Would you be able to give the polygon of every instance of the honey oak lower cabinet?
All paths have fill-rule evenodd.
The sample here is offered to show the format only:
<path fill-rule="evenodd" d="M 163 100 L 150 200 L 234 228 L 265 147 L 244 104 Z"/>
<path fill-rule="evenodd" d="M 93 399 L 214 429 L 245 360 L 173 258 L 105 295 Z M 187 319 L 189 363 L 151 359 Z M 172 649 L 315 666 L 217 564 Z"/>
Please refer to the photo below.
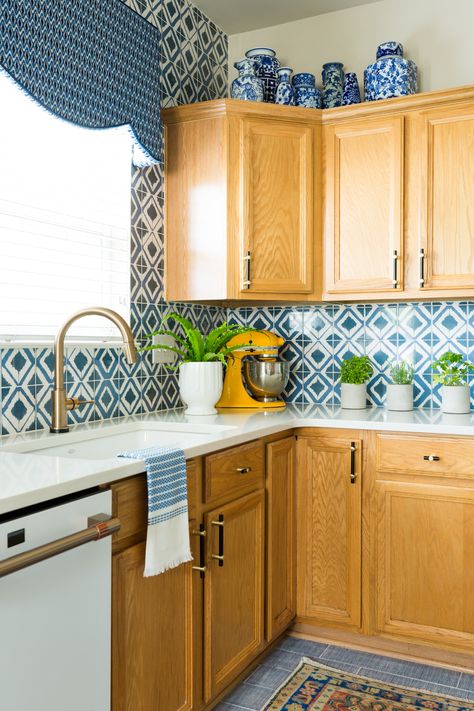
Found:
<path fill-rule="evenodd" d="M 321 624 L 329 623 L 357 629 L 361 623 L 361 439 L 344 432 L 336 432 L 326 436 L 298 436 L 298 491 L 297 496 L 298 552 L 297 570 L 298 584 L 297 610 L 298 620 Z"/>
<path fill-rule="evenodd" d="M 472 653 L 474 648 L 474 475 L 473 442 L 446 438 L 404 438 L 387 435 L 378 435 L 378 470 L 376 476 L 376 511 L 374 517 L 376 549 L 376 616 L 378 633 Z M 404 458 L 394 456 L 395 451 L 404 452 Z"/>

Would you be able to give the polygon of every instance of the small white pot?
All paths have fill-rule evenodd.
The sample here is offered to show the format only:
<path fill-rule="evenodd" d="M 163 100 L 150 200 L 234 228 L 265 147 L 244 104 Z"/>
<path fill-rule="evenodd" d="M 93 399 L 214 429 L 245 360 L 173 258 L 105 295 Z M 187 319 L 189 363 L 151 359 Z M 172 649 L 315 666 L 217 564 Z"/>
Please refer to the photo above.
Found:
<path fill-rule="evenodd" d="M 413 384 L 392 384 L 387 384 L 387 409 L 391 411 L 409 411 L 413 410 Z"/>
<path fill-rule="evenodd" d="M 442 411 L 446 413 L 461 414 L 468 414 L 470 411 L 470 387 L 466 383 L 465 385 L 451 386 L 442 386 L 441 390 L 442 394 Z"/>
<path fill-rule="evenodd" d="M 223 385 L 223 365 L 219 362 L 189 362 L 181 365 L 179 369 L 179 383 L 180 395 L 186 407 L 186 415 L 214 415 L 217 411 L 214 406 L 221 396 Z"/>
<path fill-rule="evenodd" d="M 366 384 L 359 384 L 341 383 L 341 407 L 344 409 L 365 409 L 366 407 L 367 388 Z"/>

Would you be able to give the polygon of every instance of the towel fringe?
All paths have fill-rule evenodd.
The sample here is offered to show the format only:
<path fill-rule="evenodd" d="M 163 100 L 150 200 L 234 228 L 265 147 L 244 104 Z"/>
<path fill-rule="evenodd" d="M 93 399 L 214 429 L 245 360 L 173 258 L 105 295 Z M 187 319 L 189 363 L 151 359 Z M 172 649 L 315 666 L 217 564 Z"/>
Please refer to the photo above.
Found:
<path fill-rule="evenodd" d="M 169 561 L 166 565 L 159 568 L 157 567 L 153 567 L 145 568 L 144 577 L 149 577 L 161 574 L 182 564 L 189 562 L 193 560 L 193 556 L 185 554 L 177 557 L 171 561 Z"/>

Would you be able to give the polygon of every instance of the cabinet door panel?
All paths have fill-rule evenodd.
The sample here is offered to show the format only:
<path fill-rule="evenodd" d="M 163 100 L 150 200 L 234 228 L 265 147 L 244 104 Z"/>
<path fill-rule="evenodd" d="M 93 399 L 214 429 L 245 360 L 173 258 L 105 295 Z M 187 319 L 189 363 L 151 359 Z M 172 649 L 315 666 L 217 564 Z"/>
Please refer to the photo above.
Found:
<path fill-rule="evenodd" d="M 403 288 L 403 117 L 368 119 L 326 127 L 324 134 L 326 162 L 326 210 L 324 234 L 326 255 L 326 293 L 331 294 L 383 292 L 395 292 Z"/>
<path fill-rule="evenodd" d="M 472 651 L 474 640 L 474 555 L 472 545 L 474 538 L 474 489 L 436 485 L 419 485 L 393 481 L 377 483 L 378 519 L 377 546 L 377 562 L 378 600 L 377 610 L 378 628 L 380 632 L 421 640 Z"/>
<path fill-rule="evenodd" d="M 294 617 L 296 605 L 295 534 L 295 437 L 289 437 L 267 445 L 267 628 L 266 632 L 267 640 L 271 641 L 286 628 Z"/>
<path fill-rule="evenodd" d="M 297 612 L 299 616 L 314 618 L 321 622 L 329 621 L 359 627 L 361 618 L 361 442 L 356 440 L 353 456 L 355 481 L 351 484 L 351 440 L 327 438 L 323 440 L 300 438 L 298 442 L 298 459 L 299 463 L 297 519 L 299 523 L 298 530 L 298 591 Z"/>
<path fill-rule="evenodd" d="M 264 121 L 243 119 L 241 123 L 243 149 L 241 155 L 241 170 L 243 178 L 242 211 L 243 248 L 242 263 L 246 254 L 250 251 L 250 283 L 244 293 L 264 292 L 277 294 L 292 293 L 307 293 L 312 291 L 313 229 L 313 129 L 308 126 L 272 120 L 268 118 Z M 246 271 L 244 267 L 242 276 L 245 282 Z"/>
<path fill-rule="evenodd" d="M 264 492 L 259 492 L 242 498 L 209 512 L 205 517 L 205 524 L 208 535 L 207 569 L 204 586 L 204 624 L 205 700 L 209 701 L 237 676 L 264 647 L 263 626 L 264 508 Z M 219 521 L 219 516 L 223 516 L 224 558 L 222 567 L 212 555 L 218 555 L 219 527 L 212 523 Z"/>
<path fill-rule="evenodd" d="M 430 111 L 423 115 L 422 146 L 424 204 L 426 208 L 422 213 L 420 245 L 425 251 L 425 277 L 424 288 L 459 289 L 473 286 L 474 282 L 474 104 L 456 109 Z"/>
<path fill-rule="evenodd" d="M 155 711 L 160 708 L 169 711 L 185 711 L 193 708 L 193 575 L 191 563 L 185 564 L 159 575 L 147 578 L 143 578 L 145 545 L 138 544 L 113 557 L 113 684 L 112 703 L 113 711 Z"/>

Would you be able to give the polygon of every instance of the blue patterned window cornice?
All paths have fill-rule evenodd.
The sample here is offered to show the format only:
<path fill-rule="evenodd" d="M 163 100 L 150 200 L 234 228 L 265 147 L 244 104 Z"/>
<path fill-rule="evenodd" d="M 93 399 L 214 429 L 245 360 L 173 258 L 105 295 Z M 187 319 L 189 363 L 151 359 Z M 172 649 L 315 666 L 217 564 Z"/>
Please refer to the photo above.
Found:
<path fill-rule="evenodd" d="M 128 125 L 137 144 L 134 162 L 138 165 L 149 165 L 161 160 L 159 116 L 160 104 L 160 80 L 159 59 L 160 33 L 155 27 L 118 0 L 2 0 L 0 4 L 0 65 L 15 81 L 41 105 L 57 116 L 81 126 L 96 129 Z"/>

